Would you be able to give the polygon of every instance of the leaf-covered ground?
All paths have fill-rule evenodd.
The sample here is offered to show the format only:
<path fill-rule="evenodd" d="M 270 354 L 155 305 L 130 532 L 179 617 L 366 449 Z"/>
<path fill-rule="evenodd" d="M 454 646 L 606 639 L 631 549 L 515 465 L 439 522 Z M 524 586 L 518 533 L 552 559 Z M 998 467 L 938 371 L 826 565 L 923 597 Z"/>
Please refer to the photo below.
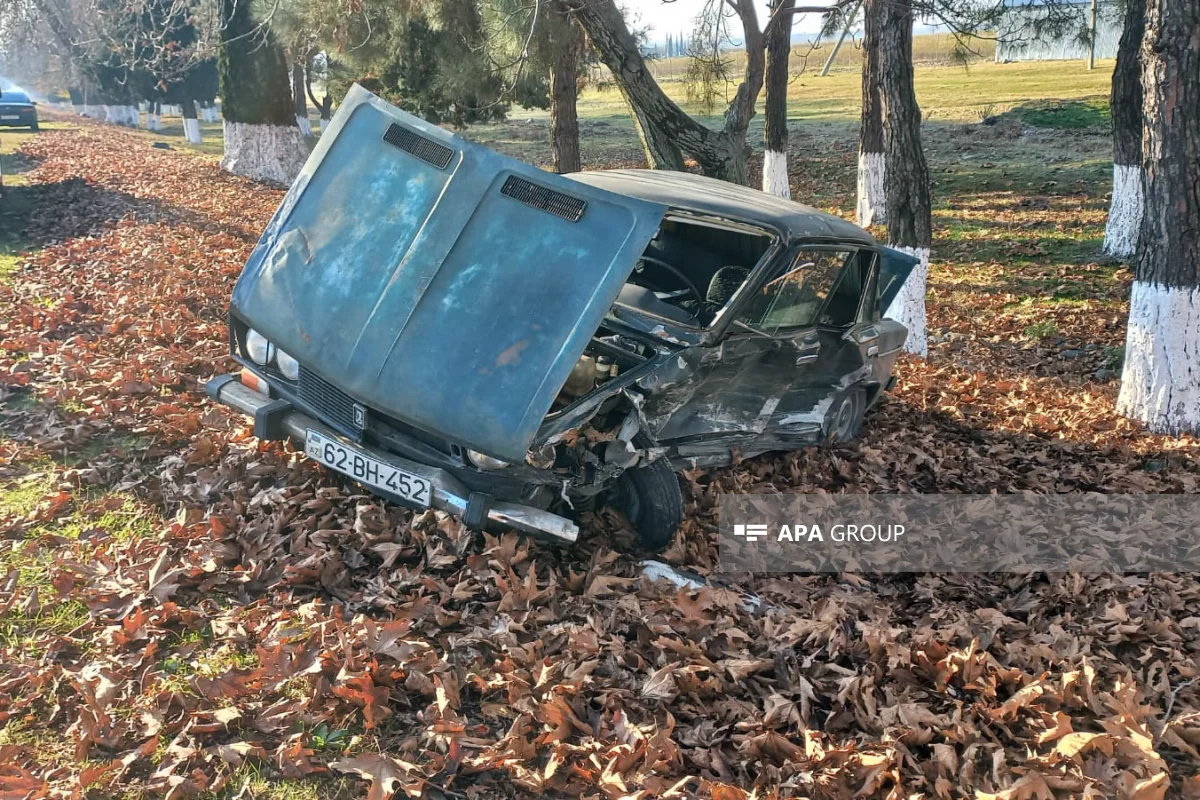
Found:
<path fill-rule="evenodd" d="M 385 797 L 396 791 L 431 797 L 839 797 L 1162 798 L 1200 791 L 1200 588 L 1192 575 L 1086 576 L 798 576 L 758 580 L 751 588 L 767 604 L 752 611 L 735 585 L 690 591 L 642 578 L 623 520 L 607 513 L 587 518 L 582 546 L 562 549 L 509 534 L 481 537 L 445 516 L 390 507 L 280 446 L 257 443 L 243 420 L 204 400 L 202 381 L 227 368 L 224 312 L 234 279 L 281 193 L 222 174 L 211 161 L 156 149 L 127 131 L 84 122 L 26 142 L 26 240 L 36 248 L 0 281 L 0 797 Z M 1038 141 L 1002 125 L 931 130 L 938 227 L 930 299 L 931 359 L 901 364 L 899 385 L 857 444 L 750 460 L 733 469 L 687 476 L 688 522 L 665 559 L 704 574 L 714 562 L 715 498 L 720 491 L 979 492 L 1039 491 L 1196 492 L 1198 442 L 1151 436 L 1113 413 L 1129 275 L 1125 266 L 1095 260 L 1104 217 L 1105 142 L 1083 134 Z M 793 191 L 826 207 L 851 208 L 854 147 L 799 134 Z"/>

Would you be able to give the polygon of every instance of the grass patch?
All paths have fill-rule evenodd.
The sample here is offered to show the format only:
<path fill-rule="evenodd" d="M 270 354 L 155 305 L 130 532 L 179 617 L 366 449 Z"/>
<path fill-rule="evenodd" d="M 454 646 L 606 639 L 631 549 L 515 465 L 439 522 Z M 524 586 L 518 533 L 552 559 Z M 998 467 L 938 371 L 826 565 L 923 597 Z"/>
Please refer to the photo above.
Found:
<path fill-rule="evenodd" d="M 1111 124 L 1110 106 L 1108 99 L 1092 99 L 1088 100 L 1048 100 L 1029 102 L 1013 108 L 1010 112 L 1029 126 L 1036 128 L 1066 130 L 1080 130 L 1092 128 L 1109 128 Z"/>
<path fill-rule="evenodd" d="M 14 745 L 23 747 L 32 752 L 40 763 L 60 767 L 79 768 L 75 755 L 75 746 L 69 739 L 57 736 L 45 725 L 36 720 L 25 718 L 10 719 L 0 730 L 0 746 Z M 89 759 L 83 766 L 92 763 Z"/>
<path fill-rule="evenodd" d="M 335 774 L 326 774 L 303 779 L 273 778 L 259 765 L 248 762 L 240 767 L 232 776 L 224 791 L 218 795 L 208 794 L 201 796 L 207 800 L 230 800 L 235 797 L 252 797 L 258 800 L 330 800 L 362 795 L 366 783 Z"/>
<path fill-rule="evenodd" d="M 31 465 L 34 469 L 41 469 L 45 471 L 33 472 L 8 484 L 0 487 L 0 518 L 18 518 L 26 516 L 34 510 L 46 496 L 52 493 L 55 485 L 52 464 L 47 460 L 43 463 Z"/>
<path fill-rule="evenodd" d="M 85 624 L 89 618 L 89 610 L 80 602 L 71 600 L 50 602 L 48 598 L 43 598 L 43 605 L 37 613 L 28 615 L 15 608 L 10 610 L 0 621 L 0 649 L 10 649 L 40 652 L 43 640 L 48 637 L 60 637 L 68 634 Z"/>
<path fill-rule="evenodd" d="M 1040 342 L 1059 337 L 1061 332 L 1054 321 L 1042 321 L 1030 325 L 1025 328 L 1024 333 L 1025 337 Z"/>

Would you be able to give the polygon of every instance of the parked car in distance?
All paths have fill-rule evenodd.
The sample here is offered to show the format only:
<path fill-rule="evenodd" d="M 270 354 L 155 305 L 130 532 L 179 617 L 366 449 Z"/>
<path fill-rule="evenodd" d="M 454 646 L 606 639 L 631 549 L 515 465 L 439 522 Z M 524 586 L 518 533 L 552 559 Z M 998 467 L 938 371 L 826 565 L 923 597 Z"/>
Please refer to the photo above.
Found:
<path fill-rule="evenodd" d="M 3 90 L 0 94 L 0 127 L 27 127 L 34 131 L 39 129 L 38 118 L 36 104 L 24 91 L 14 88 Z"/>
<path fill-rule="evenodd" d="M 574 514 L 602 502 L 623 508 L 646 549 L 666 548 L 684 517 L 677 471 L 856 436 L 866 411 L 889 385 L 907 329 L 882 315 L 916 260 L 877 244 L 865 230 L 838 218 L 758 191 L 686 173 L 627 170 L 554 175 L 461 139 L 354 86 L 255 248 L 234 290 L 230 310 L 230 347 L 242 372 L 212 379 L 209 396 L 253 416 L 259 438 L 296 440 L 307 456 L 396 502 L 451 512 L 472 528 L 506 527 L 574 542 L 579 533 Z"/>

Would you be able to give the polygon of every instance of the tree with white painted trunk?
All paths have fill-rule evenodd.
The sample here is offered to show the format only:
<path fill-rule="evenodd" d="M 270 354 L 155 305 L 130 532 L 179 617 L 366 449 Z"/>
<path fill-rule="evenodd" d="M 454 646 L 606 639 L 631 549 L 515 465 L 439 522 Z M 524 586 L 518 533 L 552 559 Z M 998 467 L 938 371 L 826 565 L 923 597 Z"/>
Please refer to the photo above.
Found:
<path fill-rule="evenodd" d="M 779 24 L 769 28 L 766 38 L 764 146 L 764 156 L 762 172 L 762 191 L 786 198 L 791 198 L 788 162 L 787 92 L 789 78 L 789 64 L 791 52 L 792 12 L 796 0 L 778 0 L 776 12 L 782 15 Z"/>
<path fill-rule="evenodd" d="M 883 126 L 881 90 L 880 19 L 885 0 L 866 0 L 863 4 L 863 47 L 861 116 L 857 173 L 857 199 L 856 212 L 858 224 L 865 227 L 886 222 L 884 130 Z"/>
<path fill-rule="evenodd" d="M 259 180 L 288 184 L 296 177 L 307 157 L 308 149 L 297 126 L 286 58 L 269 27 L 259 25 L 252 17 L 248 2 L 244 0 L 221 0 L 221 44 L 218 59 L 218 66 L 224 123 L 224 156 L 220 165 L 229 172 Z"/>
<path fill-rule="evenodd" d="M 186 141 L 192 144 L 199 144 L 203 142 L 198 116 L 196 102 L 191 97 L 185 97 L 181 102 L 181 110 L 185 137 Z"/>
<path fill-rule="evenodd" d="M 927 354 L 926 313 L 925 300 L 932 234 L 930 178 L 921 140 L 921 113 L 916 99 L 913 81 L 912 40 L 914 17 L 911 0 L 868 0 L 864 5 L 870 17 L 872 5 L 880 4 L 878 45 L 881 107 L 884 128 L 886 213 L 889 245 L 916 257 L 919 261 L 885 315 L 908 327 L 905 349 L 923 357 Z"/>
<path fill-rule="evenodd" d="M 313 137 L 313 133 L 309 119 L 306 98 L 306 80 L 304 63 L 307 59 L 307 54 L 296 53 L 294 57 L 291 74 L 292 78 L 292 88 L 296 121 L 301 135 L 307 138 Z"/>
<path fill-rule="evenodd" d="M 1144 206 L 1129 313 L 1123 373 L 1117 406 L 1118 412 L 1145 422 L 1152 431 L 1167 433 L 1200 433 L 1200 47 L 1200 5 L 1193 0 L 1147 0 L 1143 43 L 1141 49 L 1144 116 L 1142 162 L 1145 173 Z"/>
<path fill-rule="evenodd" d="M 1112 191 L 1105 233 L 1104 252 L 1117 257 L 1129 257 L 1135 254 L 1143 209 L 1143 187 L 1144 177 L 1142 167 L 1143 105 L 1140 53 L 1145 21 L 1145 0 L 1126 0 L 1124 24 L 1119 44 L 1116 66 L 1113 73 L 1110 105 L 1111 109 L 1114 159 Z"/>

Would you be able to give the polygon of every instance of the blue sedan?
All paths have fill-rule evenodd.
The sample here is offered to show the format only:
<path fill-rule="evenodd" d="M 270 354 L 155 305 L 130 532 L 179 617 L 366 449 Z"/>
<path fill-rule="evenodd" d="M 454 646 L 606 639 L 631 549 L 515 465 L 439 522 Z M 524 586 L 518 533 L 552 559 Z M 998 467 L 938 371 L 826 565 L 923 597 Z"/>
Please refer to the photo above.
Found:
<path fill-rule="evenodd" d="M 36 105 L 25 92 L 17 89 L 8 89 L 0 93 L 0 127 L 26 127 L 35 131 L 39 129 Z"/>

